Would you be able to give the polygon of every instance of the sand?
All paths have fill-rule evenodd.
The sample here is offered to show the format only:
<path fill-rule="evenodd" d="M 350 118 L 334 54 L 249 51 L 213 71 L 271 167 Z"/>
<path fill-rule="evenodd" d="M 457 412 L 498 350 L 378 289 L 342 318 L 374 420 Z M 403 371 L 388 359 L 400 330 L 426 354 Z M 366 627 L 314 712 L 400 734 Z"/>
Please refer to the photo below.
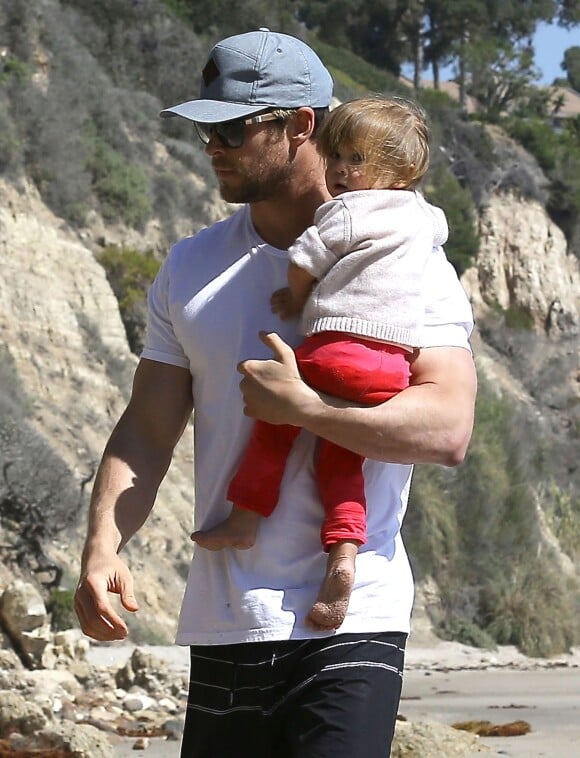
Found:
<path fill-rule="evenodd" d="M 454 643 L 431 640 L 429 645 L 415 643 L 411 638 L 407 651 L 405 676 L 400 714 L 410 721 L 434 721 L 447 724 L 463 721 L 475 720 L 503 724 L 517 720 L 527 721 L 533 730 L 528 734 L 515 737 L 483 738 L 483 742 L 490 751 L 477 756 L 504 756 L 516 758 L 580 758 L 580 649 L 550 660 L 527 658 L 511 647 L 502 647 L 498 651 L 488 652 Z M 141 754 L 149 758 L 179 758 L 179 743 L 154 739 L 145 751 L 134 751 L 133 740 L 123 740 L 115 745 L 115 758 L 127 758 Z M 90 661 L 98 665 L 112 665 L 128 659 L 133 647 L 124 645 L 112 648 L 102 647 L 91 648 Z M 149 651 L 171 663 L 177 670 L 187 670 L 188 650 L 176 647 L 147 647 Z"/>

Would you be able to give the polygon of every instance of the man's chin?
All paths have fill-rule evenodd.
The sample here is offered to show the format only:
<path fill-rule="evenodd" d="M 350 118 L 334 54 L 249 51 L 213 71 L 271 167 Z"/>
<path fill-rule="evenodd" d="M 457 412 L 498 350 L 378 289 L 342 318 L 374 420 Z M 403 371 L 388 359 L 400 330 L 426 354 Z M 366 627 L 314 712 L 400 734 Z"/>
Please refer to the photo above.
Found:
<path fill-rule="evenodd" d="M 226 202 L 236 204 L 242 204 L 253 203 L 265 200 L 267 196 L 260 187 L 252 187 L 248 186 L 244 187 L 231 187 L 220 183 L 219 186 L 220 195 Z"/>
<path fill-rule="evenodd" d="M 220 194 L 223 200 L 231 204 L 243 204 L 247 202 L 247 201 L 241 198 L 234 193 L 220 191 Z"/>
<path fill-rule="evenodd" d="M 231 203 L 239 203 L 245 201 L 239 199 L 240 195 L 239 191 L 221 182 L 218 182 L 218 188 L 221 196 L 224 201 Z"/>

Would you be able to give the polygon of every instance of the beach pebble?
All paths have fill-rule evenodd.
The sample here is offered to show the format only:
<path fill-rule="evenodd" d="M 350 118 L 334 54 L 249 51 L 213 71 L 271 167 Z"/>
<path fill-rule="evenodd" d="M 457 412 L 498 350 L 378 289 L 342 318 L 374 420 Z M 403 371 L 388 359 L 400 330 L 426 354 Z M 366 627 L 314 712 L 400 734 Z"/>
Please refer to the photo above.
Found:
<path fill-rule="evenodd" d="M 143 694 L 129 694 L 123 701 L 123 707 L 126 711 L 133 712 L 147 710 L 157 705 L 156 701 L 152 698 Z"/>
<path fill-rule="evenodd" d="M 135 742 L 132 747 L 133 750 L 146 750 L 150 746 L 150 742 L 149 738 L 145 737 L 139 737 Z"/>

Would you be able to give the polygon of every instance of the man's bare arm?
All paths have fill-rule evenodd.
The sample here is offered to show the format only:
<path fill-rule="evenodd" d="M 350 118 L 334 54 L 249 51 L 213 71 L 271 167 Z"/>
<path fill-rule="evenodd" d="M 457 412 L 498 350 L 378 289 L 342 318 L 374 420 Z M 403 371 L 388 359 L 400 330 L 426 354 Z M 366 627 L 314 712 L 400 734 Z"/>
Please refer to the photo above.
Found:
<path fill-rule="evenodd" d="M 127 633 L 126 624 L 114 610 L 107 592 L 119 594 L 124 607 L 132 612 L 138 609 L 134 595 L 132 577 L 126 565 L 117 554 L 145 522 L 153 506 L 158 488 L 170 464 L 174 448 L 182 434 L 192 411 L 191 378 L 189 371 L 181 368 L 142 359 L 136 370 L 130 402 L 109 439 L 97 474 L 90 505 L 88 531 L 82 558 L 81 576 L 75 598 L 75 606 L 83 631 L 98 640 L 122 639 Z"/>
<path fill-rule="evenodd" d="M 471 352 L 462 348 L 451 347 L 429 348 L 421 351 L 412 368 L 412 385 L 387 402 L 373 407 L 362 407 L 318 393 L 303 382 L 299 374 L 293 352 L 276 334 L 262 336 L 274 353 L 274 359 L 267 361 L 245 361 L 238 367 L 243 377 L 240 387 L 244 396 L 246 414 L 275 424 L 288 424 L 299 426 L 369 458 L 400 463 L 435 463 L 450 466 L 456 465 L 463 460 L 472 433 L 476 387 L 476 373 Z"/>

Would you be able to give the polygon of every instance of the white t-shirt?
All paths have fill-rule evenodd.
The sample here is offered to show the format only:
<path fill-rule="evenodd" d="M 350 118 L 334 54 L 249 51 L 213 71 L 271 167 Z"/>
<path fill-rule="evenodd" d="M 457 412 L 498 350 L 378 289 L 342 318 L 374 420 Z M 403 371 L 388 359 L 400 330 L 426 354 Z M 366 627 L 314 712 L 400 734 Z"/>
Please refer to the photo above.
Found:
<path fill-rule="evenodd" d="M 299 343 L 298 319 L 282 322 L 269 308 L 270 293 L 286 284 L 287 253 L 262 242 L 253 227 L 247 205 L 230 218 L 174 245 L 150 290 L 148 330 L 142 357 L 190 369 L 194 399 L 195 529 L 209 528 L 226 518 L 232 507 L 224 495 L 249 438 L 252 421 L 244 416 L 236 365 L 243 359 L 272 357 L 257 336 L 260 330 L 274 331 L 293 346 Z M 319 536 L 323 513 L 316 489 L 313 467 L 315 436 L 302 431 L 287 461 L 279 502 L 272 516 L 261 521 L 255 546 L 249 550 L 226 549 L 218 552 L 195 548 L 179 620 L 177 644 L 225 644 L 250 641 L 310 638 L 327 634 L 314 632 L 303 622 L 315 599 L 327 564 Z M 412 466 L 364 461 L 368 540 L 356 558 L 356 582 L 341 632 L 409 631 L 414 582 L 399 531 L 407 504 Z M 426 277 L 424 346 L 458 346 L 469 349 L 468 337 L 472 327 L 471 309 L 454 271 L 441 249 L 433 252 Z"/>

